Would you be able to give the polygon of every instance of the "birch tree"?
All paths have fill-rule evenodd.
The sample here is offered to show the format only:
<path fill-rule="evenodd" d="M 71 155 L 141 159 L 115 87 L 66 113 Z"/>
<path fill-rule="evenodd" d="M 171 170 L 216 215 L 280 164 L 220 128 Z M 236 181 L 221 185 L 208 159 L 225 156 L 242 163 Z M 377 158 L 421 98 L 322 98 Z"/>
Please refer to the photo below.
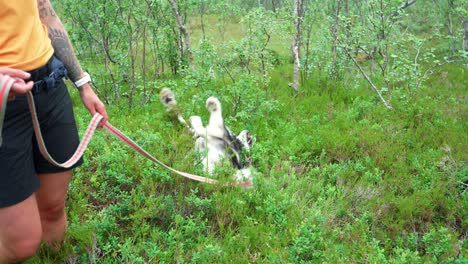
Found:
<path fill-rule="evenodd" d="M 194 70 L 195 68 L 193 61 L 193 56 L 191 46 L 190 37 L 188 32 L 185 26 L 182 21 L 182 20 L 177 4 L 175 0 L 168 0 L 173 11 L 174 16 L 178 25 L 179 30 L 181 35 L 183 36 L 184 44 L 185 47 L 181 47 L 181 51 L 182 53 L 180 54 L 181 58 L 183 57 L 184 53 L 186 53 L 188 58 L 188 62 L 191 69 Z"/>
<path fill-rule="evenodd" d="M 464 33 L 464 50 L 467 51 L 468 51 L 468 19 L 466 19 L 463 21 Z"/>
<path fill-rule="evenodd" d="M 303 0 L 293 0 L 293 12 L 292 17 L 294 22 L 295 30 L 295 34 L 292 39 L 291 50 L 294 63 L 294 68 L 293 81 L 292 86 L 295 91 L 299 91 L 299 85 L 300 63 L 300 51 L 302 35 L 302 31 L 303 13 L 304 15 L 303 9 L 304 5 L 303 4 Z"/>
<path fill-rule="evenodd" d="M 337 55 L 337 51 L 339 38 L 338 33 L 340 21 L 340 13 L 342 1 L 338 0 L 335 7 L 335 5 L 333 5 L 332 9 L 334 20 L 334 21 L 331 27 L 331 33 L 333 38 L 332 53 L 332 77 L 336 78 L 338 76 Z"/>

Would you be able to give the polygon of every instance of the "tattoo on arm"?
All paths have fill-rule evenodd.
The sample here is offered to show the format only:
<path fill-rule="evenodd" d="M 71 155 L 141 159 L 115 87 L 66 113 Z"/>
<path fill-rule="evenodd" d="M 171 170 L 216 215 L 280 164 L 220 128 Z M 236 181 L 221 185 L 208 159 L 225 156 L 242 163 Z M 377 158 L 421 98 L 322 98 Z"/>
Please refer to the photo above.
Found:
<path fill-rule="evenodd" d="M 48 1 L 42 0 L 38 0 L 38 8 L 41 21 L 42 20 L 49 17 L 56 17 L 56 14 L 54 10 Z"/>
<path fill-rule="evenodd" d="M 48 29 L 49 37 L 53 46 L 55 54 L 64 64 L 68 71 L 68 75 L 71 80 L 75 81 L 79 79 L 82 71 L 79 63 L 77 59 L 70 41 L 67 33 L 60 20 L 57 16 L 49 0 L 38 0 L 38 7 L 40 18 L 42 22 Z"/>
<path fill-rule="evenodd" d="M 51 41 L 54 48 L 55 54 L 65 65 L 68 71 L 68 77 L 73 81 L 79 80 L 81 72 L 81 68 L 75 55 L 67 34 L 63 29 L 49 28 L 49 37 Z"/>

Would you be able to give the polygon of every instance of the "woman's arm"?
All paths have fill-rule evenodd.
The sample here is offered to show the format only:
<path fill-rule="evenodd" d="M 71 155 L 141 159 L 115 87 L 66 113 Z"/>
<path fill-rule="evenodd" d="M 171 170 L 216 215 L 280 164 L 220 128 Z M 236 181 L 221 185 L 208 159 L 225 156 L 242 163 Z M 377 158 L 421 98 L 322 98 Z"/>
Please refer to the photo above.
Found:
<path fill-rule="evenodd" d="M 43 24 L 47 27 L 48 31 L 49 38 L 50 38 L 56 55 L 64 64 L 67 69 L 69 78 L 74 82 L 80 79 L 83 75 L 83 71 L 79 63 L 74 51 L 70 40 L 68 34 L 63 25 L 61 21 L 55 12 L 49 0 L 38 0 L 38 6 L 40 18 Z"/>
<path fill-rule="evenodd" d="M 64 64 L 68 72 L 68 76 L 73 83 L 84 77 L 84 73 L 78 61 L 67 32 L 64 27 L 61 21 L 55 12 L 49 0 L 37 0 L 39 13 L 41 21 L 48 29 L 48 34 L 54 49 L 55 54 Z M 100 125 L 105 123 L 108 117 L 104 105 L 94 92 L 88 82 L 80 88 L 80 95 L 83 103 L 88 110 L 93 115 L 97 112 L 104 116 L 104 118 Z"/>

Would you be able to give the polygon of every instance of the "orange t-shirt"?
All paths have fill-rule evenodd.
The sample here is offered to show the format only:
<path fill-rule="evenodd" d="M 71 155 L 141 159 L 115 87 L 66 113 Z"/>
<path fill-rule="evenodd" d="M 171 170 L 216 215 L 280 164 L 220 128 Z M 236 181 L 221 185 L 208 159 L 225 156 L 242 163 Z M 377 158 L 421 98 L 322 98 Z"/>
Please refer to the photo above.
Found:
<path fill-rule="evenodd" d="M 47 28 L 41 22 L 37 4 L 37 0 L 0 0 L 0 67 L 9 67 L 27 71 L 38 68 L 46 64 L 54 52 L 51 42 L 48 36 Z"/>

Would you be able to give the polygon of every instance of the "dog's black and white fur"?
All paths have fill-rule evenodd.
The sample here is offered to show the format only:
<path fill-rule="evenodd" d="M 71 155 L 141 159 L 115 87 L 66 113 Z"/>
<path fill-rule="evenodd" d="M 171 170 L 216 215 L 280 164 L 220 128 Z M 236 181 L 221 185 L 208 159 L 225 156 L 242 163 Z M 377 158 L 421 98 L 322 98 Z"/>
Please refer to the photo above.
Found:
<path fill-rule="evenodd" d="M 246 163 L 242 160 L 242 153 L 249 152 L 253 142 L 250 134 L 247 130 L 243 130 L 237 137 L 225 124 L 222 115 L 221 102 L 215 97 L 209 97 L 206 102 L 206 107 L 210 113 L 208 125 L 204 127 L 200 116 L 191 116 L 188 122 L 183 118 L 177 106 L 174 94 L 169 88 L 163 88 L 160 93 L 160 97 L 161 101 L 165 106 L 168 111 L 176 114 L 178 120 L 182 123 L 192 132 L 195 139 L 195 150 L 201 154 L 201 162 L 203 165 L 204 171 L 211 175 L 217 166 L 221 164 L 224 159 L 229 159 L 232 165 L 236 170 L 234 177 L 237 182 L 252 181 L 252 174 L 250 169 Z"/>

